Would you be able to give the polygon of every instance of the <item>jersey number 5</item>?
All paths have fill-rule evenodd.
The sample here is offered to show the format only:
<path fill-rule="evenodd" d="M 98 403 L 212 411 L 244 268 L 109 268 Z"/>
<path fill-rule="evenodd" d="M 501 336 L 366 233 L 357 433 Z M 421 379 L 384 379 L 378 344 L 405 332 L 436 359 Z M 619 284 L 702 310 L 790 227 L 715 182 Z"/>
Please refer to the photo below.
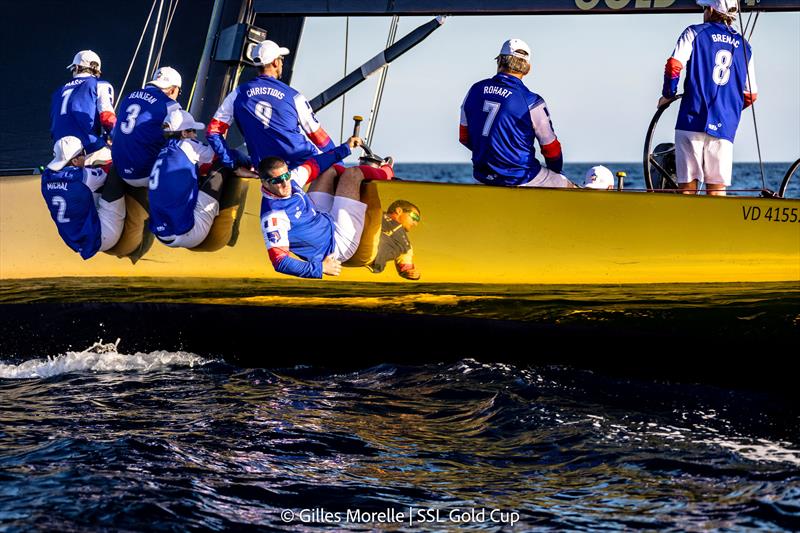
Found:
<path fill-rule="evenodd" d="M 158 187 L 159 183 L 160 167 L 164 160 L 160 159 L 156 161 L 153 167 L 148 184 L 149 190 L 154 190 Z"/>
<path fill-rule="evenodd" d="M 272 108 L 269 103 L 264 101 L 260 101 L 255 105 L 254 112 L 257 118 L 263 123 L 265 128 L 269 128 L 272 112 Z"/>
<path fill-rule="evenodd" d="M 482 131 L 482 136 L 486 137 L 488 136 L 493 122 L 501 106 L 500 102 L 496 102 L 485 100 L 483 104 L 482 112 L 488 112 L 488 115 L 484 124 Z"/>
<path fill-rule="evenodd" d="M 731 74 L 730 70 L 732 62 L 732 55 L 730 51 L 726 50 L 719 50 L 715 57 L 715 66 L 712 73 L 712 80 L 718 85 L 723 86 L 727 84 L 730 78 Z"/>

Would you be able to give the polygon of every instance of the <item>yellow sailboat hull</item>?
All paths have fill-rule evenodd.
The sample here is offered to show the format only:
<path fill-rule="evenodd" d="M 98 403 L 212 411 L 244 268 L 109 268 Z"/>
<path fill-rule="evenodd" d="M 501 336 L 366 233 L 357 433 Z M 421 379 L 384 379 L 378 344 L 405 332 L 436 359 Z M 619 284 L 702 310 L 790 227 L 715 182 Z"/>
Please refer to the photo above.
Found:
<path fill-rule="evenodd" d="M 565 284 L 800 281 L 800 201 L 762 198 L 693 196 L 597 191 L 492 188 L 478 185 L 396 182 L 370 184 L 383 209 L 396 199 L 405 199 L 419 206 L 423 220 L 410 235 L 416 265 L 425 283 Z M 241 218 L 236 243 L 211 252 L 171 249 L 157 241 L 138 263 L 100 253 L 85 262 L 61 241 L 41 195 L 39 176 L 0 178 L 0 279 L 72 277 L 191 277 L 291 279 L 274 271 L 268 259 L 260 227 L 260 192 L 258 182 L 250 181 L 243 210 L 235 209 L 228 215 Z M 399 277 L 390 264 L 378 275 L 363 267 L 344 268 L 341 276 L 327 279 L 333 282 L 412 282 Z"/>

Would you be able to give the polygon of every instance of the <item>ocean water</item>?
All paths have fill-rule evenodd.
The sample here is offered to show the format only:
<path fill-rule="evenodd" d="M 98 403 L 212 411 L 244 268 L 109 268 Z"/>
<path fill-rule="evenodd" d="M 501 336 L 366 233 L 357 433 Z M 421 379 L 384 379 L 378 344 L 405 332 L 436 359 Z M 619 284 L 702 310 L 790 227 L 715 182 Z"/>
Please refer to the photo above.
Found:
<path fill-rule="evenodd" d="M 778 191 L 786 173 L 792 164 L 791 162 L 772 162 L 763 164 L 763 180 L 762 176 L 762 166 L 757 163 L 735 163 L 733 170 L 733 183 L 727 192 L 731 195 L 758 196 L 763 188 L 774 192 Z M 472 168 L 470 163 L 409 163 L 397 162 L 395 168 L 397 175 L 406 180 L 465 183 L 476 183 L 472 176 Z M 604 165 L 614 173 L 625 171 L 626 175 L 623 179 L 623 188 L 627 190 L 646 191 L 642 162 L 611 162 L 597 161 L 580 163 L 565 163 L 563 173 L 574 182 L 582 185 L 585 174 L 594 165 Z M 785 198 L 800 198 L 800 170 L 790 179 Z"/>
<path fill-rule="evenodd" d="M 0 367 L 0 531 L 180 531 L 184 530 L 289 531 L 331 530 L 452 531 L 464 529 L 497 531 L 598 530 L 796 530 L 800 525 L 800 433 L 797 404 L 776 403 L 768 394 L 623 379 L 556 366 L 526 367 L 464 359 L 456 362 L 408 366 L 379 364 L 348 373 L 308 367 L 250 369 L 186 352 L 155 351 L 134 353 L 112 344 Z"/>

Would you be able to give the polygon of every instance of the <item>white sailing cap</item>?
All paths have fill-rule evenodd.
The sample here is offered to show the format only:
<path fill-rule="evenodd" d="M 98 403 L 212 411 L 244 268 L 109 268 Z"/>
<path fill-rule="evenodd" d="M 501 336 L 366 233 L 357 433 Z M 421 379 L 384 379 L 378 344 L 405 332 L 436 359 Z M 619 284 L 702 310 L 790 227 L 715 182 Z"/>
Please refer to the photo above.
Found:
<path fill-rule="evenodd" d="M 697 0 L 697 5 L 704 7 L 708 7 L 724 15 L 734 15 L 738 10 L 738 4 L 737 0 Z"/>
<path fill-rule="evenodd" d="M 180 88 L 182 83 L 182 79 L 179 73 L 171 67 L 165 66 L 167 67 L 161 67 L 157 69 L 153 78 L 151 81 L 147 82 L 147 85 L 153 85 L 162 89 L 167 89 L 174 86 Z"/>
<path fill-rule="evenodd" d="M 72 159 L 82 152 L 84 148 L 80 139 L 73 136 L 65 136 L 58 140 L 54 145 L 53 151 L 55 157 L 46 167 L 52 170 L 56 171 L 60 170 Z"/>
<path fill-rule="evenodd" d="M 615 182 L 613 174 L 607 167 L 600 165 L 591 168 L 587 171 L 584 180 L 584 188 L 601 189 L 605 190 L 610 188 L 614 188 Z"/>
<path fill-rule="evenodd" d="M 84 50 L 78 52 L 74 57 L 72 63 L 66 68 L 69 70 L 76 66 L 91 67 L 91 63 L 93 62 L 97 63 L 98 70 L 101 66 L 101 62 L 100 58 L 94 51 L 88 50 Z"/>
<path fill-rule="evenodd" d="M 284 56 L 290 53 L 289 48 L 281 47 L 273 41 L 269 40 L 265 40 L 258 44 L 252 52 L 254 62 L 258 65 L 266 65 L 272 62 L 280 56 Z"/>
<path fill-rule="evenodd" d="M 531 54 L 531 50 L 527 43 L 526 43 L 520 39 L 513 38 L 504 42 L 498 55 L 509 55 L 523 59 L 530 62 Z"/>
<path fill-rule="evenodd" d="M 178 132 L 186 130 L 202 130 L 206 126 L 202 123 L 196 122 L 190 113 L 182 109 L 175 109 L 166 116 L 164 124 L 165 131 L 172 132 Z"/>

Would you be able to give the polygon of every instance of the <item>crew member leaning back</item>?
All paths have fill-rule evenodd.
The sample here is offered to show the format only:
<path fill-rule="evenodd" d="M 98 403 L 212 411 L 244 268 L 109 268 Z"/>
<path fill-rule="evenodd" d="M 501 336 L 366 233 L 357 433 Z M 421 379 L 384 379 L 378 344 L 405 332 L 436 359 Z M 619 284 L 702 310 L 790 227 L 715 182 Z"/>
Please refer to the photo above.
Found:
<path fill-rule="evenodd" d="M 116 123 L 116 117 L 113 106 L 114 98 L 114 90 L 110 83 L 101 79 L 101 61 L 99 56 L 91 50 L 83 50 L 76 54 L 67 69 L 72 71 L 73 78 L 54 92 L 51 102 L 51 138 L 55 142 L 64 137 L 70 136 L 79 139 L 87 154 L 85 161 L 86 166 L 105 163 L 111 160 L 111 153 L 107 143 L 107 137 Z"/>
<path fill-rule="evenodd" d="M 712 195 L 726 195 L 726 188 L 732 184 L 733 142 L 742 111 L 756 100 L 757 91 L 752 53 L 749 43 L 730 26 L 738 9 L 737 0 L 698 0 L 697 4 L 704 7 L 704 23 L 685 28 L 665 68 L 662 95 L 658 102 L 659 107 L 675 97 L 681 70 L 686 67 L 684 89 L 675 130 L 675 149 L 677 182 L 684 194 L 695 194 L 701 184 L 705 183 L 706 193 Z"/>
<path fill-rule="evenodd" d="M 279 80 L 283 71 L 283 57 L 290 52 L 287 48 L 281 47 L 271 40 L 262 41 L 253 51 L 260 72 L 257 77 L 240 85 L 227 96 L 207 128 L 206 137 L 224 166 L 234 168 L 235 157 L 223 137 L 234 120 L 243 135 L 254 168 L 258 168 L 259 162 L 267 156 L 280 157 L 293 169 L 321 151 L 328 151 L 335 148 L 333 142 L 317 120 L 308 102 L 304 96 Z"/>
<path fill-rule="evenodd" d="M 553 128 L 549 112 L 542 97 L 528 89 L 521 79 L 530 72 L 531 48 L 521 39 L 510 39 L 503 44 L 497 58 L 497 73 L 494 77 L 480 81 L 470 88 L 461 107 L 459 141 L 472 152 L 473 174 L 476 180 L 487 185 L 574 188 L 574 184 L 562 174 L 563 160 L 561 147 Z M 534 140 L 538 141 L 547 166 L 542 166 L 535 156 Z"/>
<path fill-rule="evenodd" d="M 268 157 L 261 160 L 258 171 L 262 181 L 261 219 L 263 235 L 270 259 L 276 272 L 306 278 L 320 278 L 324 275 L 340 275 L 341 263 L 351 258 L 358 248 L 362 234 L 367 206 L 360 201 L 360 187 L 363 179 L 388 180 L 394 176 L 390 159 L 377 168 L 366 165 L 337 170 L 330 166 L 351 154 L 351 149 L 364 144 L 359 137 L 351 137 L 348 142 L 328 152 L 317 155 L 291 170 L 282 158 Z M 310 182 L 307 194 L 302 188 Z"/>

